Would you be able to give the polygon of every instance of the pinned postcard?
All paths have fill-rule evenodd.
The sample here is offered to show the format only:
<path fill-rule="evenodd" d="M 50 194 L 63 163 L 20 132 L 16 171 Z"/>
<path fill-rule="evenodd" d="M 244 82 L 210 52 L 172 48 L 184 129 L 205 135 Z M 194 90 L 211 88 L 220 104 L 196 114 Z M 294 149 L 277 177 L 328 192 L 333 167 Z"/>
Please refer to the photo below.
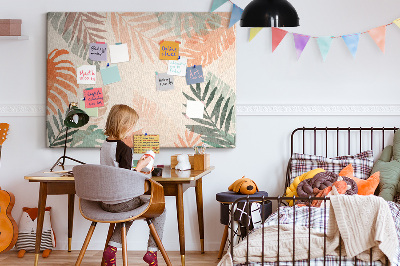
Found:
<path fill-rule="evenodd" d="M 204 82 L 204 79 L 202 67 L 201 65 L 195 65 L 192 67 L 187 67 L 186 72 L 186 77 L 187 85 Z"/>
<path fill-rule="evenodd" d="M 177 60 L 170 60 L 168 63 L 168 69 L 167 74 L 170 75 L 184 76 L 186 75 L 187 59 L 188 58 L 181 58 Z"/>
<path fill-rule="evenodd" d="M 90 108 L 86 108 L 85 105 L 85 100 L 81 100 L 80 102 L 80 106 L 79 108 L 83 111 L 90 117 L 98 117 L 98 107 Z"/>
<path fill-rule="evenodd" d="M 159 141 L 159 135 L 149 135 L 145 134 L 147 135 L 134 135 L 134 153 L 145 153 L 149 150 L 151 150 L 155 153 L 159 153 L 160 146 Z"/>
<path fill-rule="evenodd" d="M 96 84 L 96 66 L 94 65 L 84 65 L 82 66 L 77 68 L 77 83 L 80 84 Z"/>
<path fill-rule="evenodd" d="M 126 62 L 130 60 L 129 55 L 128 47 L 126 43 L 122 43 L 124 44 L 109 45 L 111 63 L 115 63 Z"/>
<path fill-rule="evenodd" d="M 162 91 L 173 90 L 174 88 L 174 76 L 169 75 L 166 73 L 156 73 L 156 90 Z"/>
<path fill-rule="evenodd" d="M 107 44 L 105 43 L 90 43 L 89 48 L 89 59 L 91 59 L 93 61 L 107 61 Z"/>
<path fill-rule="evenodd" d="M 104 106 L 104 102 L 103 97 L 102 88 L 88 88 L 84 90 L 85 104 L 85 108 L 89 108 L 100 107 Z"/>
<path fill-rule="evenodd" d="M 179 56 L 179 46 L 180 42 L 176 41 L 161 41 L 160 44 L 160 50 L 159 59 L 164 60 L 178 60 Z"/>
<path fill-rule="evenodd" d="M 198 118 L 203 119 L 204 108 L 204 104 L 200 101 L 193 101 L 187 100 L 186 112 L 186 116 L 190 118 Z"/>
<path fill-rule="evenodd" d="M 118 67 L 117 65 L 111 65 L 108 67 L 104 67 L 100 69 L 101 77 L 102 75 L 103 84 L 106 85 L 117 82 L 121 81 L 121 79 Z"/>

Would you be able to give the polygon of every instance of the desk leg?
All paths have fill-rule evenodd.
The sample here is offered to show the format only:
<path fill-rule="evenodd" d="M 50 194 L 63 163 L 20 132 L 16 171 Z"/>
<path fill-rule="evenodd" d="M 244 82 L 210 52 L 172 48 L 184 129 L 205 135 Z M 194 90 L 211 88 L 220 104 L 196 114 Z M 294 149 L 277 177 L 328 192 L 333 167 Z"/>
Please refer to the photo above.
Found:
<path fill-rule="evenodd" d="M 178 230 L 179 236 L 180 248 L 181 260 L 182 266 L 185 266 L 185 245 L 184 224 L 184 215 L 183 194 L 183 189 L 182 184 L 177 184 L 176 206 L 177 210 Z"/>
<path fill-rule="evenodd" d="M 202 255 L 204 252 L 204 226 L 203 209 L 203 205 L 202 186 L 202 178 L 201 178 L 197 180 L 196 181 L 196 185 L 195 189 L 196 195 L 197 211 L 198 217 L 199 233 L 200 237 L 201 251 Z"/>
<path fill-rule="evenodd" d="M 37 228 L 36 233 L 35 254 L 35 260 L 34 265 L 37 266 L 39 257 L 41 242 L 42 233 L 44 218 L 45 208 L 47 197 L 47 183 L 45 182 L 40 182 L 39 198 L 38 205 L 38 209 Z"/>
<path fill-rule="evenodd" d="M 73 229 L 73 225 L 74 209 L 74 205 L 75 195 L 73 194 L 68 194 L 68 252 L 71 252 L 72 235 Z"/>

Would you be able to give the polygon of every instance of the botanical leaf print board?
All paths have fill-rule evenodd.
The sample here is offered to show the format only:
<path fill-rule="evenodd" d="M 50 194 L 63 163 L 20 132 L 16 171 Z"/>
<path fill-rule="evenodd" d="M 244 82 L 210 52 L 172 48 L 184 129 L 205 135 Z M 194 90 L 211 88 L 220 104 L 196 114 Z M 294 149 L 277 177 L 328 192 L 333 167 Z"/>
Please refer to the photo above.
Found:
<path fill-rule="evenodd" d="M 136 127 L 136 134 L 160 134 L 160 147 L 191 147 L 205 144 L 209 147 L 216 147 L 220 148 L 235 147 L 236 132 L 235 123 L 236 79 L 236 33 L 235 26 L 228 28 L 231 13 L 164 13 L 112 12 L 102 13 L 50 12 L 47 17 L 48 29 L 47 64 L 47 138 L 49 147 L 59 147 L 64 145 L 66 130 L 63 121 L 70 102 L 83 103 L 83 91 L 88 88 L 102 88 L 104 107 L 98 107 L 97 116 L 90 117 L 89 123 L 83 127 L 68 130 L 68 146 L 73 147 L 100 147 L 105 138 L 103 132 L 109 109 L 116 104 L 126 104 L 134 108 L 140 117 Z M 160 47 L 159 42 L 164 41 L 180 41 L 179 56 L 187 59 L 187 67 L 202 66 L 204 82 L 188 85 L 184 76 L 174 76 L 174 88 L 170 90 L 156 90 L 156 73 L 167 73 L 168 60 L 159 60 Z M 130 61 L 117 64 L 122 81 L 104 85 L 100 71 L 110 63 L 109 46 L 118 43 L 127 44 Z M 96 65 L 96 85 L 77 84 L 77 68 L 86 65 Z M 89 57 L 89 44 L 104 41 L 107 45 L 107 61 L 92 61 Z M 201 101 L 204 105 L 203 118 L 189 118 L 186 114 L 187 101 Z"/>

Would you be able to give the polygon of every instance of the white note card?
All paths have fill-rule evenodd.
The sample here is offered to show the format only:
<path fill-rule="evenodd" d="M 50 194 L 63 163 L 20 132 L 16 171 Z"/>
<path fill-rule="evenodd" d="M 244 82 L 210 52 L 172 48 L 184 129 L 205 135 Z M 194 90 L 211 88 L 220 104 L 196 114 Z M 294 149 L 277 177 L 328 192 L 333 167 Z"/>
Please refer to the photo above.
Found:
<path fill-rule="evenodd" d="M 77 68 L 77 83 L 80 84 L 96 84 L 96 66 L 94 65 L 84 65 Z"/>
<path fill-rule="evenodd" d="M 168 69 L 167 74 L 169 75 L 186 76 L 187 58 L 181 58 L 177 60 L 169 60 L 168 65 Z"/>
<path fill-rule="evenodd" d="M 124 44 L 109 45 L 110 55 L 111 63 L 116 63 L 125 62 L 129 61 L 129 54 L 128 47 L 126 43 L 122 43 Z"/>
<path fill-rule="evenodd" d="M 193 101 L 187 100 L 186 115 L 190 118 L 198 118 L 203 119 L 204 108 L 204 104 L 200 101 Z"/>

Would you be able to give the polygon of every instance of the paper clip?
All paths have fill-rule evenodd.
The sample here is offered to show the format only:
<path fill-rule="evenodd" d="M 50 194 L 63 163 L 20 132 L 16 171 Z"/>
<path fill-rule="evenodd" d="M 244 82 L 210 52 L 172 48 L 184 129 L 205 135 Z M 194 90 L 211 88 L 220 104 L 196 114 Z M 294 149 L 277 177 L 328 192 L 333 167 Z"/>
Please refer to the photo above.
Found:
<path fill-rule="evenodd" d="M 117 45 L 121 45 L 123 43 L 120 42 L 118 43 L 114 43 Z"/>

